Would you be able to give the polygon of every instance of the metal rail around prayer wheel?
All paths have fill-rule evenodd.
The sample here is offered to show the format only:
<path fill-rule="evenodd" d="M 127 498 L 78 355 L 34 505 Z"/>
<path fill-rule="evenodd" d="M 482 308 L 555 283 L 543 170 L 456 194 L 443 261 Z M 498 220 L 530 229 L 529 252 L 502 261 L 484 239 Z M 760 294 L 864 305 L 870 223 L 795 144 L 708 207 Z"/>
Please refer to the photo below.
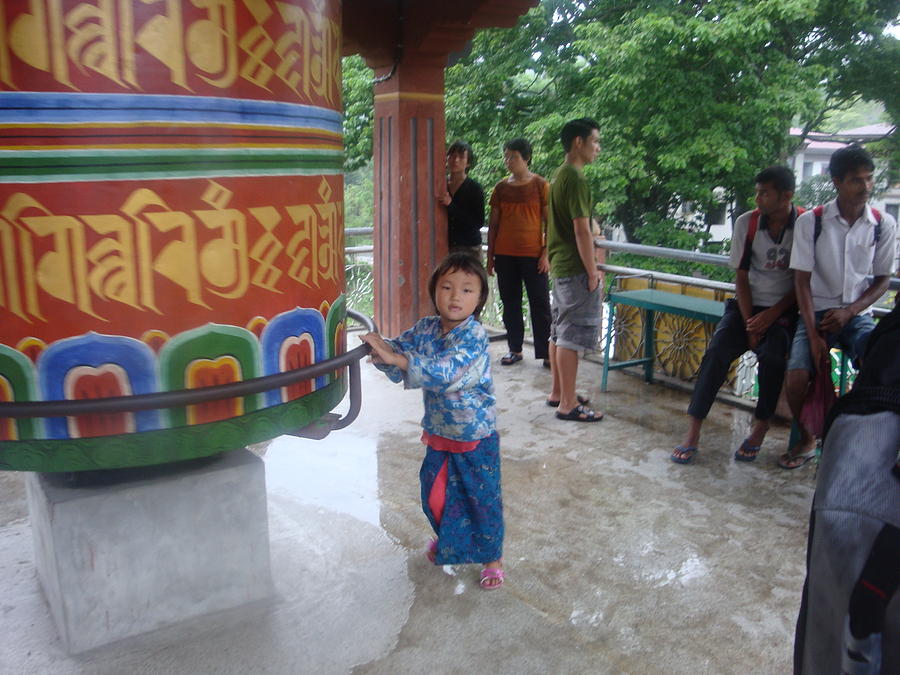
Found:
<path fill-rule="evenodd" d="M 349 367 L 348 391 L 350 396 L 350 408 L 344 416 L 338 419 L 333 419 L 326 425 L 328 430 L 344 428 L 355 420 L 361 408 L 360 360 L 370 353 L 370 346 L 363 344 L 337 357 L 289 371 L 222 385 L 147 394 L 78 400 L 0 402 L 0 418 L 42 418 L 130 412 L 152 409 L 175 408 L 218 400 L 242 397 L 288 386 L 299 382 L 306 381 L 345 367 Z M 374 321 L 365 315 L 348 309 L 347 316 L 361 324 L 369 331 L 377 330 Z M 328 432 L 323 429 L 324 433 L 297 431 L 296 435 L 322 437 Z"/>

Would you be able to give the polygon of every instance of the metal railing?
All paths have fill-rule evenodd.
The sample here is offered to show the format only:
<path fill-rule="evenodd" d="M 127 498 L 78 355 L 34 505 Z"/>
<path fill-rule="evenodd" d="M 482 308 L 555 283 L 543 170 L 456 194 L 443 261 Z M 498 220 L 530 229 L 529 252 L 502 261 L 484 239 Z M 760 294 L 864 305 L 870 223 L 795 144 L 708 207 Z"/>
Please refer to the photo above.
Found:
<path fill-rule="evenodd" d="M 614 241 L 605 239 L 595 239 L 595 247 L 611 252 L 618 252 L 729 268 L 730 256 Z M 597 266 L 602 271 L 619 276 L 644 277 L 659 282 L 690 286 L 728 293 L 735 293 L 735 283 L 606 263 L 602 263 Z M 752 353 L 747 353 L 740 361 L 733 391 L 739 396 L 750 395 L 754 387 L 755 373 L 755 359 Z M 488 304 L 482 312 L 482 322 L 500 327 L 502 314 L 497 292 L 491 292 Z M 373 246 L 360 245 L 346 248 L 347 255 L 373 253 Z M 353 228 L 345 231 L 350 236 L 372 236 L 374 228 Z M 888 285 L 890 290 L 900 290 L 900 279 L 893 277 Z M 523 301 L 526 331 L 531 327 L 528 315 L 529 305 Z M 880 307 L 873 307 L 873 314 L 877 317 L 887 314 L 890 310 Z M 370 286 L 363 290 L 372 293 L 374 289 Z M 364 303 L 363 299 L 358 299 L 355 304 Z"/>
<path fill-rule="evenodd" d="M 619 252 L 696 263 L 708 264 L 723 267 L 729 267 L 730 256 L 663 247 L 650 246 L 604 239 L 594 239 L 595 248 L 604 249 L 610 252 Z M 606 264 L 598 264 L 599 269 L 614 274 L 647 274 L 658 280 L 684 284 L 689 284 L 705 288 L 734 292 L 735 286 L 730 282 L 723 282 L 696 277 L 691 277 L 629 267 Z M 348 236 L 372 236 L 375 228 L 349 228 L 344 232 Z M 346 254 L 372 253 L 375 248 L 371 245 L 345 247 Z M 892 277 L 889 283 L 889 290 L 900 290 L 900 278 Z M 872 311 L 877 317 L 885 314 L 889 311 L 875 306 Z M 481 231 L 486 233 L 486 227 Z"/>
<path fill-rule="evenodd" d="M 730 256 L 713 254 L 662 247 L 649 246 L 624 242 L 620 242 L 603 239 L 594 239 L 595 247 L 614 252 L 630 253 L 650 257 L 657 257 L 688 262 L 709 264 L 724 267 L 729 267 Z M 705 281 L 711 284 L 722 284 L 726 282 L 714 282 L 693 277 L 679 277 L 683 279 L 692 280 L 695 285 L 726 290 L 722 285 L 705 285 L 701 282 Z M 623 268 L 602 264 L 598 266 L 605 271 L 616 272 L 627 269 L 633 270 L 638 268 Z M 900 290 L 900 278 L 892 277 L 888 285 L 889 290 Z M 662 279 L 662 273 L 652 272 L 655 278 Z M 734 284 L 725 284 L 730 286 L 730 290 L 734 290 Z M 684 283 L 682 280 L 675 283 Z M 678 275 L 668 275 L 674 277 Z M 869 277 L 870 282 L 873 277 Z"/>

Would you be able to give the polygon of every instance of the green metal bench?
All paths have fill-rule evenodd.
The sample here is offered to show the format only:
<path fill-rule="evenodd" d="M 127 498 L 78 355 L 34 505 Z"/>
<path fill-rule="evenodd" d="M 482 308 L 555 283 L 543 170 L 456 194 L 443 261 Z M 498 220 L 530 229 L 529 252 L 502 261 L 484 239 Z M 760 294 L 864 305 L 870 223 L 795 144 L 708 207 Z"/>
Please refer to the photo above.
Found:
<path fill-rule="evenodd" d="M 644 379 L 649 383 L 653 383 L 653 366 L 655 359 L 655 312 L 661 312 L 683 316 L 707 322 L 715 323 L 720 320 L 724 312 L 725 303 L 708 299 L 682 295 L 654 289 L 637 289 L 639 290 L 609 291 L 608 298 L 610 308 L 604 354 L 601 390 L 607 391 L 608 371 L 638 365 L 644 365 Z M 611 364 L 609 359 L 611 343 L 614 337 L 615 308 L 616 304 L 634 307 L 645 310 L 644 333 L 644 357 Z M 849 365 L 846 353 L 840 352 L 840 364 L 839 395 L 843 395 L 848 387 Z M 788 445 L 793 448 L 800 436 L 796 421 L 792 421 L 792 427 Z"/>
<path fill-rule="evenodd" d="M 724 302 L 652 289 L 637 289 L 639 290 L 609 291 L 608 298 L 610 308 L 604 355 L 601 390 L 607 391 L 608 371 L 636 365 L 644 365 L 644 380 L 653 383 L 653 366 L 655 359 L 655 313 L 660 312 L 677 315 L 712 323 L 718 322 L 723 315 L 725 306 Z M 610 351 L 615 315 L 616 304 L 630 306 L 645 310 L 644 331 L 644 356 L 640 358 L 610 364 Z"/>

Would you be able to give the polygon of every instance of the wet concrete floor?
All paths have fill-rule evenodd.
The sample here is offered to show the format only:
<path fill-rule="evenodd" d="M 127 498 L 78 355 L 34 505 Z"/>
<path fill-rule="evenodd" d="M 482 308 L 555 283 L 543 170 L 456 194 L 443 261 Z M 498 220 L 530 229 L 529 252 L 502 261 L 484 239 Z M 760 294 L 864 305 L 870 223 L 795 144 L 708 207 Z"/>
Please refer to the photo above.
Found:
<path fill-rule="evenodd" d="M 704 429 L 700 452 L 694 466 L 674 465 L 667 457 L 682 432 L 688 395 L 617 371 L 610 374 L 610 391 L 599 393 L 600 365 L 582 363 L 579 386 L 607 415 L 598 425 L 559 421 L 544 403 L 550 376 L 533 358 L 505 369 L 497 364 L 506 345 L 492 344 L 498 402 L 506 525 L 505 563 L 508 580 L 498 592 L 479 589 L 477 566 L 434 567 L 422 555 L 431 532 L 419 506 L 421 393 L 397 386 L 363 363 L 363 411 L 354 425 L 319 442 L 281 437 L 255 449 L 266 461 L 272 568 L 277 594 L 273 602 L 207 617 L 71 657 L 64 653 L 36 578 L 21 474 L 0 474 L 0 673 L 237 673 L 382 675 L 412 673 L 790 673 L 793 630 L 803 579 L 807 518 L 814 485 L 814 466 L 786 473 L 774 464 L 789 435 L 787 426 L 774 426 L 756 464 L 736 463 L 731 455 L 748 430 L 751 414 L 717 402 Z"/>

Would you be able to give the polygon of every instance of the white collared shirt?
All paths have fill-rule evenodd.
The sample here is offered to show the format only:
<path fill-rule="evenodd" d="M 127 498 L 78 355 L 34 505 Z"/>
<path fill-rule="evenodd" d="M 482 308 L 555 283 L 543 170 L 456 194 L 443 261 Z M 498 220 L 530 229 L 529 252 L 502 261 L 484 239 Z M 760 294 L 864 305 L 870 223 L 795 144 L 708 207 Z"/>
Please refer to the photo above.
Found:
<path fill-rule="evenodd" d="M 851 225 L 840 215 L 836 199 L 824 205 L 820 237 L 814 242 L 815 215 L 811 209 L 796 220 L 790 267 L 795 270 L 811 272 L 811 292 L 815 311 L 847 306 L 857 300 L 869 286 L 867 275 L 880 276 L 894 274 L 895 256 L 896 222 L 889 214 L 882 213 L 879 240 L 875 243 L 874 238 L 876 221 L 871 209 L 867 204 L 861 217 Z"/>

